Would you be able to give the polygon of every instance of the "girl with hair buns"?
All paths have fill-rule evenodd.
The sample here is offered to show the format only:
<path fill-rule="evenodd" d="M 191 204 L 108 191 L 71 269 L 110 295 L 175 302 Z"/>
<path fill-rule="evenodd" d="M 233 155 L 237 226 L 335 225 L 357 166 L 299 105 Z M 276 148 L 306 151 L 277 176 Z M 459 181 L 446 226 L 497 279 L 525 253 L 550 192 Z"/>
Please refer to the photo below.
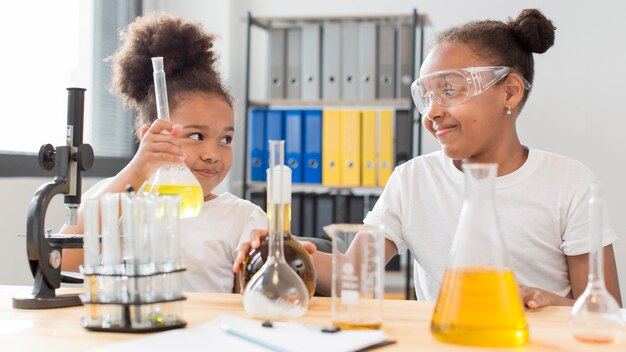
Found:
<path fill-rule="evenodd" d="M 223 86 L 219 75 L 215 68 L 216 55 L 213 49 L 214 36 L 204 32 L 200 24 L 189 22 L 182 18 L 159 13 L 137 18 L 122 34 L 123 44 L 111 58 L 113 70 L 112 89 L 122 97 L 126 108 L 131 107 L 136 111 L 135 127 L 140 143 L 138 150 L 128 165 L 115 176 L 100 182 L 85 193 L 84 200 L 109 192 L 123 192 L 129 183 L 136 191 L 161 164 L 184 162 L 201 184 L 204 195 L 203 207 L 198 217 L 180 220 L 181 259 L 188 269 L 183 274 L 183 289 L 187 291 L 238 292 L 238 282 L 230 269 L 241 239 L 247 239 L 252 228 L 266 228 L 266 214 L 257 206 L 226 192 L 218 195 L 212 192 L 226 176 L 232 164 L 232 144 L 235 136 L 232 98 Z M 163 57 L 167 84 L 171 122 L 157 119 L 151 57 Z M 82 250 L 65 251 L 63 258 L 63 270 L 76 270 L 82 261 Z M 82 216 L 77 226 L 66 226 L 61 230 L 65 233 L 82 233 Z"/>
<path fill-rule="evenodd" d="M 412 86 L 412 93 L 425 127 L 441 144 L 442 150 L 415 158 L 397 167 L 372 211 L 366 217 L 363 223 L 386 226 L 386 260 L 409 249 L 415 258 L 414 278 L 417 298 L 421 300 L 436 300 L 442 283 L 451 246 L 464 198 L 464 186 L 461 164 L 466 163 L 498 163 L 498 171 L 494 191 L 502 234 L 509 252 L 509 262 L 519 284 L 524 304 L 530 308 L 552 305 L 571 305 L 586 287 L 588 271 L 588 188 L 594 177 L 588 168 L 573 159 L 524 146 L 517 135 L 516 122 L 531 91 L 534 78 L 533 53 L 544 53 L 554 44 L 555 26 L 535 8 L 521 12 L 517 19 L 506 22 L 494 21 L 477 21 L 449 29 L 440 34 L 420 69 L 420 77 Z M 621 305 L 618 280 L 612 244 L 617 238 L 613 230 L 604 233 L 604 266 L 607 287 Z M 313 253 L 318 273 L 318 290 L 330 292 L 331 263 L 329 257 L 321 253 Z M 263 231 L 255 231 L 251 237 L 252 246 L 256 246 Z M 247 252 L 247 242 L 241 249 Z"/>

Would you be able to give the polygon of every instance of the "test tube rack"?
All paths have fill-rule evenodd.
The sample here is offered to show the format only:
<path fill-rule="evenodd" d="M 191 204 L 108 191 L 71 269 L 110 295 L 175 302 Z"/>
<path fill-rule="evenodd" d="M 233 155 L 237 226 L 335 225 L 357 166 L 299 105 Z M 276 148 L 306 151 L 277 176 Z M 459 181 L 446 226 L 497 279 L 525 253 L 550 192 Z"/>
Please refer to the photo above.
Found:
<path fill-rule="evenodd" d="M 96 267 L 88 271 L 83 268 L 85 291 L 80 297 L 85 306 L 86 316 L 81 320 L 84 328 L 94 331 L 139 333 L 161 331 L 184 327 L 188 324 L 182 319 L 182 301 L 186 299 L 181 290 L 181 275 L 185 268 L 178 268 L 167 271 L 156 271 L 145 273 L 140 273 L 133 271 L 133 265 L 122 264 L 118 273 L 102 273 L 102 268 Z M 164 288 L 158 291 L 157 287 Z"/>
<path fill-rule="evenodd" d="M 180 263 L 178 231 L 180 196 L 158 196 L 151 194 L 136 196 L 129 187 L 129 192 L 105 194 L 99 197 L 85 200 L 84 208 L 84 264 L 80 267 L 84 278 L 84 292 L 81 297 L 86 313 L 82 321 L 84 328 L 94 331 L 123 332 L 152 332 L 172 329 L 187 326 L 182 317 L 182 302 L 185 298 L 182 293 L 182 273 L 187 269 Z M 122 218 L 119 218 L 121 200 Z"/>

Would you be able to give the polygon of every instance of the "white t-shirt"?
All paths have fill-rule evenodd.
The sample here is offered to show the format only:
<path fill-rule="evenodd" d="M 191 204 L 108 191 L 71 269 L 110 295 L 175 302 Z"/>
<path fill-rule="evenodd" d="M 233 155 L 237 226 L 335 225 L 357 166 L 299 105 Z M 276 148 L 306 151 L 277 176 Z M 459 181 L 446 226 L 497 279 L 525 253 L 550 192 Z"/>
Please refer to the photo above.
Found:
<path fill-rule="evenodd" d="M 232 270 L 232 265 L 237 254 L 239 243 L 249 240 L 250 232 L 254 229 L 267 229 L 267 216 L 261 208 L 246 200 L 241 199 L 225 191 L 215 199 L 205 202 L 200 214 L 196 218 L 180 219 L 181 259 L 188 269 L 183 275 L 183 290 L 188 291 L 219 292 L 228 293 L 233 291 L 234 277 Z"/>
<path fill-rule="evenodd" d="M 589 253 L 588 228 L 588 188 L 594 177 L 591 171 L 581 163 L 566 157 L 530 148 L 527 161 L 516 172 L 495 179 L 494 201 L 501 231 L 509 254 L 509 263 L 519 284 L 545 289 L 565 297 L 571 297 L 571 288 L 566 257 Z M 435 300 L 439 292 L 464 198 L 464 183 L 463 174 L 441 150 L 433 153 L 417 157 L 395 168 L 383 192 L 372 211 L 365 217 L 364 224 L 383 224 L 387 229 L 387 238 L 395 243 L 399 253 L 403 253 L 408 248 L 414 257 L 415 270 L 414 274 L 416 297 L 420 300 Z M 612 229 L 607 229 L 603 234 L 603 242 L 605 246 L 616 241 L 617 237 Z"/>
<path fill-rule="evenodd" d="M 267 229 L 267 216 L 261 208 L 250 202 L 225 192 L 213 199 L 205 202 L 199 216 L 192 218 L 181 219 L 179 224 L 180 250 L 181 260 L 187 269 L 182 275 L 183 291 L 193 291 L 228 293 L 232 292 L 235 278 L 232 267 L 240 243 L 248 240 L 252 229 Z M 108 187 L 111 177 L 100 181 L 83 194 L 83 198 L 87 199 L 100 190 Z"/>

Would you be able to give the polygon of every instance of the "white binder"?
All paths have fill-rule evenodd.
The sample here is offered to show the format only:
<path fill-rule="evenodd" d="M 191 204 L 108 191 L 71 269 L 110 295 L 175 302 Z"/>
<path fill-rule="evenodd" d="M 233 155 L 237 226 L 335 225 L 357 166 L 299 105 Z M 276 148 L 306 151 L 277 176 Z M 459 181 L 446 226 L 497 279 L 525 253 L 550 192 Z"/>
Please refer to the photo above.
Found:
<path fill-rule="evenodd" d="M 322 100 L 337 100 L 341 99 L 341 81 L 342 77 L 341 72 L 341 24 L 338 22 L 332 22 L 328 21 L 323 23 L 322 44 Z"/>
<path fill-rule="evenodd" d="M 342 64 L 341 68 L 342 74 L 341 99 L 344 100 L 354 100 L 358 99 L 358 43 L 359 39 L 358 30 L 358 23 L 355 21 L 347 21 L 342 21 L 341 32 L 342 41 L 341 60 Z"/>
<path fill-rule="evenodd" d="M 357 85 L 358 99 L 365 100 L 373 100 L 376 96 L 376 57 L 377 48 L 376 23 L 372 21 L 363 21 L 358 23 L 358 80 Z"/>
<path fill-rule="evenodd" d="M 285 29 L 269 29 L 268 48 L 268 62 L 269 66 L 268 75 L 268 99 L 285 99 L 285 93 Z"/>
<path fill-rule="evenodd" d="M 395 98 L 395 67 L 396 53 L 395 30 L 395 25 L 391 23 L 381 23 L 378 27 L 378 52 L 377 97 L 381 99 L 391 99 Z"/>
<path fill-rule="evenodd" d="M 300 28 L 289 28 L 287 31 L 287 68 L 286 97 L 288 99 L 300 100 L 301 96 L 301 32 Z"/>
<path fill-rule="evenodd" d="M 396 88 L 397 86 L 396 94 L 397 98 L 410 98 L 410 86 L 413 80 L 413 76 L 411 71 L 412 53 L 413 46 L 412 43 L 413 38 L 412 25 L 408 24 L 400 24 L 398 28 L 398 47 L 397 68 L 398 68 L 396 80 Z"/>
<path fill-rule="evenodd" d="M 320 44 L 321 34 L 321 28 L 319 24 L 308 23 L 301 26 L 301 51 L 302 55 L 301 59 L 302 77 L 301 76 L 302 96 L 303 100 L 320 100 L 320 78 L 321 48 Z"/>

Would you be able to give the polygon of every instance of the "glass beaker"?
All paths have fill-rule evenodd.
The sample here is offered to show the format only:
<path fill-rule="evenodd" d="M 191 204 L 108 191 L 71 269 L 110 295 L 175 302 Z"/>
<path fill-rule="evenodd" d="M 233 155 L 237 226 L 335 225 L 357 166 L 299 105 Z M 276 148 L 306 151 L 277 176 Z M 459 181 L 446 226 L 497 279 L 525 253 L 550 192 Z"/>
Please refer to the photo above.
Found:
<path fill-rule="evenodd" d="M 593 183 L 590 188 L 589 209 L 589 227 L 590 241 L 589 264 L 588 284 L 584 292 L 576 301 L 572 309 L 569 321 L 570 329 L 574 337 L 584 342 L 599 343 L 614 343 L 622 336 L 624 328 L 624 323 L 617 303 L 613 296 L 609 293 L 605 286 L 603 264 L 603 250 L 602 235 L 605 230 L 606 212 L 601 192 L 601 186 L 597 183 Z"/>
<path fill-rule="evenodd" d="M 204 201 L 204 195 L 202 187 L 197 179 L 184 162 L 174 164 L 162 164 L 148 179 L 144 190 L 148 192 L 153 192 L 164 195 L 178 195 L 181 197 L 180 208 L 180 218 L 188 218 L 197 216 L 202 208 Z M 163 61 L 163 57 L 153 57 L 152 59 L 156 101 L 158 118 L 170 121 L 168 100 L 165 75 Z"/>
<path fill-rule="evenodd" d="M 497 173 L 497 164 L 463 164 L 466 194 L 451 249 L 449 260 L 431 322 L 431 331 L 437 339 L 446 342 L 465 345 L 497 347 L 516 347 L 525 344 L 528 338 L 528 330 L 523 306 L 512 270 L 508 267 L 507 251 L 497 221 L 493 198 L 494 183 Z"/>
<path fill-rule="evenodd" d="M 280 320 L 300 317 L 307 312 L 309 301 L 309 293 L 303 281 L 289 265 L 286 261 L 284 255 L 284 246 L 285 218 L 289 213 L 286 205 L 290 204 L 291 190 L 291 179 L 290 170 L 284 163 L 284 141 L 270 141 L 270 168 L 268 172 L 268 205 L 269 233 L 269 253 L 266 261 L 261 268 L 246 285 L 244 292 L 244 308 L 247 313 L 254 318 Z"/>
<path fill-rule="evenodd" d="M 385 265 L 384 244 L 384 228 L 380 226 L 375 226 L 359 224 L 334 224 L 323 227 L 324 230 L 332 240 L 332 296 L 331 317 L 333 324 L 343 329 L 379 329 L 382 325 L 382 305 L 384 297 L 384 269 Z"/>

